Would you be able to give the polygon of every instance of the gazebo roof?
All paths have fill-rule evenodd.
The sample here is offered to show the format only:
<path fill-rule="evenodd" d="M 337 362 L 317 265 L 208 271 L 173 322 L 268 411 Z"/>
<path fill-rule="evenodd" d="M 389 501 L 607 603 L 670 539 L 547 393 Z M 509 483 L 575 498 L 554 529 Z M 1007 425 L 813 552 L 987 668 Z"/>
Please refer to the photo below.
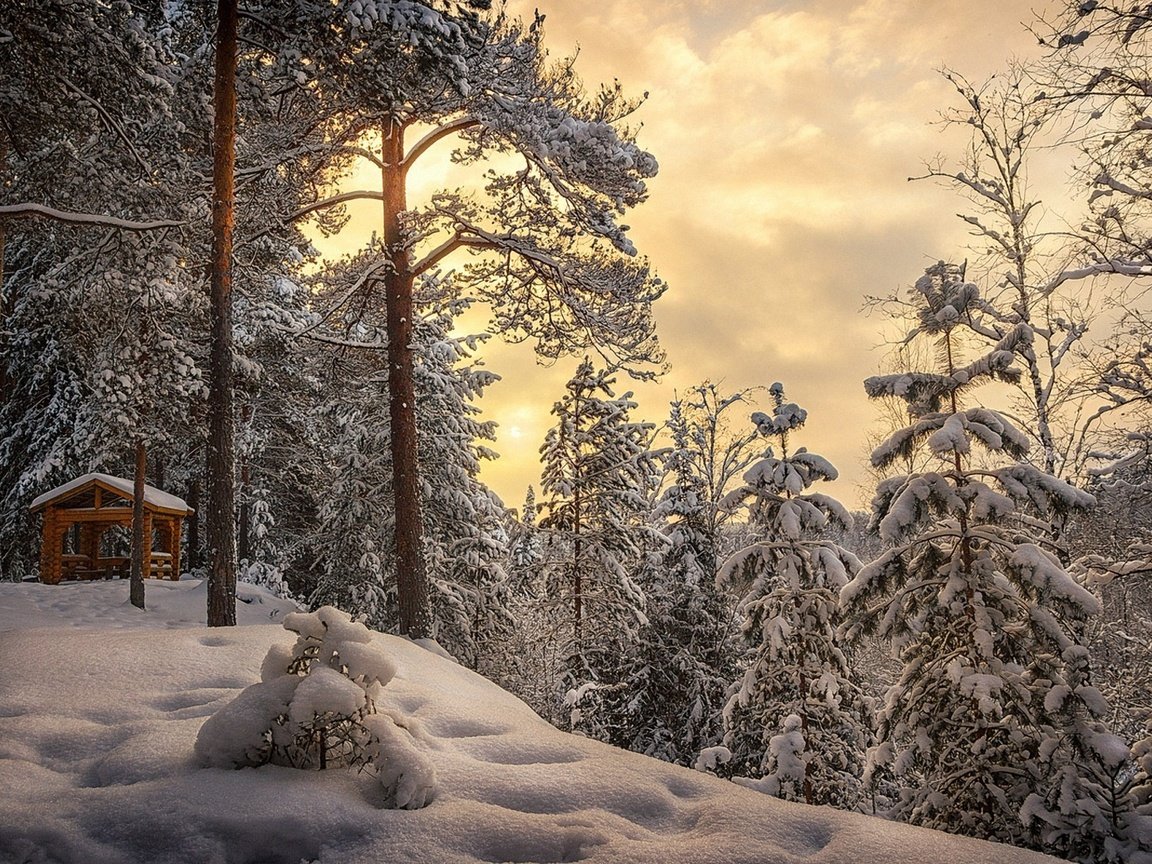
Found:
<path fill-rule="evenodd" d="M 117 495 L 131 500 L 134 495 L 133 481 L 106 474 L 94 472 L 80 476 L 37 497 L 30 505 L 30 510 L 35 511 L 42 509 L 53 503 L 59 502 L 76 496 L 98 486 Z M 144 491 L 144 500 L 145 506 L 157 511 L 185 515 L 194 512 L 183 499 L 165 492 L 149 485 L 145 484 Z"/>

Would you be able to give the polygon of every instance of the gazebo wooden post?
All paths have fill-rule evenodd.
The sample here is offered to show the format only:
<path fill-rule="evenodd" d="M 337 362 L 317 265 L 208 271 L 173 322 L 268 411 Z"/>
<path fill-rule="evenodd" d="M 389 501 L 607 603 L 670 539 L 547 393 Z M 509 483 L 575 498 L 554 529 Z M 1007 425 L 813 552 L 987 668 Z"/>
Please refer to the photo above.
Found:
<path fill-rule="evenodd" d="M 78 552 L 88 559 L 87 569 L 95 571 L 97 567 L 97 560 L 99 556 L 97 527 L 94 522 L 87 521 L 78 523 L 80 534 L 78 548 Z"/>
<path fill-rule="evenodd" d="M 62 577 L 62 539 L 58 524 L 56 507 L 48 507 L 44 512 L 43 518 L 44 522 L 40 566 L 41 581 L 47 584 L 58 584 Z"/>
<path fill-rule="evenodd" d="M 143 538 L 144 550 L 142 574 L 143 579 L 151 578 L 153 545 L 153 517 L 151 512 L 145 509 L 143 516 Z"/>
<path fill-rule="evenodd" d="M 182 519 L 178 517 L 170 517 L 166 520 L 168 531 L 168 551 L 171 555 L 171 568 L 170 579 L 174 581 L 180 579 L 181 549 L 181 531 Z"/>

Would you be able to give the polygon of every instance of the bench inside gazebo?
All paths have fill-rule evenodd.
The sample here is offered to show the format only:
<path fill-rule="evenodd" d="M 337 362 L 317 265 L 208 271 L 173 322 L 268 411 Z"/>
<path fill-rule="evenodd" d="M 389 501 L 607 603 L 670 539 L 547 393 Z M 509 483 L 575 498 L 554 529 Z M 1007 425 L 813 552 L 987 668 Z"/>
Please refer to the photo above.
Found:
<path fill-rule="evenodd" d="M 54 585 L 65 579 L 94 579 L 128 575 L 131 561 L 127 556 L 102 554 L 102 541 L 106 532 L 115 526 L 132 527 L 133 481 L 100 473 L 89 473 L 36 497 L 30 506 L 31 511 L 43 513 L 43 527 L 40 563 L 40 582 Z M 144 535 L 146 548 L 143 577 L 178 579 L 180 574 L 180 538 L 184 517 L 193 512 L 183 500 L 146 484 L 144 490 Z"/>

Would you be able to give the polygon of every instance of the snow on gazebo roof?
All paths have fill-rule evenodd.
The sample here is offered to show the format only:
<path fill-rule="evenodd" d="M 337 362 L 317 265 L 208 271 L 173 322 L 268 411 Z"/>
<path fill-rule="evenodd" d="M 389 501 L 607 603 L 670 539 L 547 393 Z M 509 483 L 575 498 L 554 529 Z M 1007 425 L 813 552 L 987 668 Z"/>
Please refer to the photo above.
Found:
<path fill-rule="evenodd" d="M 133 481 L 98 472 L 90 472 L 36 497 L 28 507 L 32 510 L 36 510 L 52 501 L 62 498 L 89 485 L 99 483 L 131 499 L 134 495 Z M 183 499 L 165 492 L 152 486 L 144 484 L 144 500 L 146 504 L 167 511 L 177 511 L 186 515 L 193 512 Z"/>

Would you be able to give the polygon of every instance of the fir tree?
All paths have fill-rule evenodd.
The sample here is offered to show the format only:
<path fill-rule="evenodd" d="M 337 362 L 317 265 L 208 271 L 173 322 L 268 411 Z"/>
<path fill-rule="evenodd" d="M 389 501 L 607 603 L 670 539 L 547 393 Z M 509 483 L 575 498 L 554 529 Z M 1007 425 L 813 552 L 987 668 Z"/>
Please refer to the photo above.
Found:
<path fill-rule="evenodd" d="M 775 404 L 772 416 L 757 412 L 751 418 L 762 436 L 774 440 L 779 456 L 771 450 L 745 474 L 745 485 L 730 494 L 726 506 L 746 505 L 756 534 L 754 542 L 729 557 L 721 571 L 720 580 L 743 590 L 737 610 L 743 615 L 743 632 L 752 657 L 740 681 L 735 684 L 724 711 L 725 745 L 732 754 L 727 770 L 733 774 L 758 778 L 748 784 L 785 799 L 852 809 L 859 805 L 863 754 L 869 738 L 869 710 L 835 633 L 839 624 L 838 591 L 860 569 L 856 556 L 820 535 L 831 525 L 851 526 L 851 515 L 834 498 L 807 490 L 818 481 L 836 480 L 837 472 L 829 462 L 803 448 L 790 451 L 790 433 L 804 425 L 808 412 L 785 400 L 783 386 L 775 383 L 770 390 Z"/>
<path fill-rule="evenodd" d="M 887 640 L 904 666 L 898 682 L 889 689 L 878 717 L 878 743 L 868 754 L 868 772 L 892 772 L 901 790 L 892 815 L 916 824 L 1014 843 L 1061 846 L 1053 832 L 1069 831 L 1102 856 L 1116 827 L 1085 818 L 1078 803 L 1094 799 L 1087 759 L 1096 761 L 1110 745 L 1098 720 L 1103 701 L 1092 694 L 1086 663 L 1077 642 L 1082 622 L 1098 610 L 1097 600 L 1068 576 L 1052 548 L 1043 521 L 1092 504 L 1091 496 L 1022 461 L 1028 441 L 1001 413 L 978 406 L 964 407 L 963 399 L 976 385 L 991 379 L 1017 381 L 1013 351 L 1032 338 L 1028 325 L 1018 325 L 988 351 L 965 365 L 959 360 L 966 334 L 976 331 L 985 308 L 978 291 L 957 268 L 942 263 L 929 269 L 914 287 L 920 301 L 919 324 L 909 337 L 934 336 L 940 353 L 940 370 L 873 377 L 864 383 L 870 397 L 896 395 L 907 401 L 912 421 L 872 453 L 873 465 L 881 468 L 922 447 L 939 459 L 940 470 L 894 477 L 881 482 L 873 503 L 872 525 L 890 547 L 841 591 L 849 636 L 872 632 Z M 976 462 L 972 453 L 975 443 L 988 452 L 989 464 Z M 1034 834 L 1022 816 L 1037 818 L 1046 825 Z M 1008 456 L 1006 466 L 990 462 Z"/>
<path fill-rule="evenodd" d="M 692 765 L 701 750 L 718 743 L 722 734 L 721 715 L 729 683 L 737 674 L 741 650 L 730 596 L 715 584 L 718 561 L 730 542 L 724 529 L 733 512 L 720 507 L 720 500 L 756 455 L 757 433 L 736 433 L 727 426 L 730 410 L 744 403 L 748 390 L 723 395 L 716 385 L 705 382 L 672 403 L 666 427 L 672 445 L 661 453 L 666 482 L 651 517 L 661 543 L 652 550 L 655 560 L 645 569 L 643 586 L 647 603 L 647 621 L 640 627 L 634 647 L 625 655 L 619 679 L 623 689 L 617 701 L 618 745 L 679 764 Z"/>
<path fill-rule="evenodd" d="M 557 424 L 549 430 L 541 450 L 543 465 L 542 487 L 547 513 L 540 525 L 550 532 L 551 542 L 560 548 L 549 576 L 550 594 L 563 603 L 568 660 L 560 688 L 568 692 L 565 703 L 573 708 L 571 723 L 607 740 L 612 735 L 578 704 L 592 692 L 617 685 L 616 673 L 623 650 L 635 641 L 637 629 L 644 621 L 644 596 L 635 576 L 643 557 L 646 516 L 655 477 L 647 446 L 652 424 L 632 422 L 628 414 L 637 406 L 629 392 L 616 396 L 612 372 L 595 368 L 585 357 L 566 386 L 567 394 L 552 408 Z"/>
<path fill-rule="evenodd" d="M 540 539 L 537 523 L 537 510 L 534 488 L 530 485 L 527 490 L 524 505 L 515 529 L 515 535 L 511 545 L 511 559 L 513 567 L 519 570 L 524 570 L 539 562 L 541 556 Z"/>

